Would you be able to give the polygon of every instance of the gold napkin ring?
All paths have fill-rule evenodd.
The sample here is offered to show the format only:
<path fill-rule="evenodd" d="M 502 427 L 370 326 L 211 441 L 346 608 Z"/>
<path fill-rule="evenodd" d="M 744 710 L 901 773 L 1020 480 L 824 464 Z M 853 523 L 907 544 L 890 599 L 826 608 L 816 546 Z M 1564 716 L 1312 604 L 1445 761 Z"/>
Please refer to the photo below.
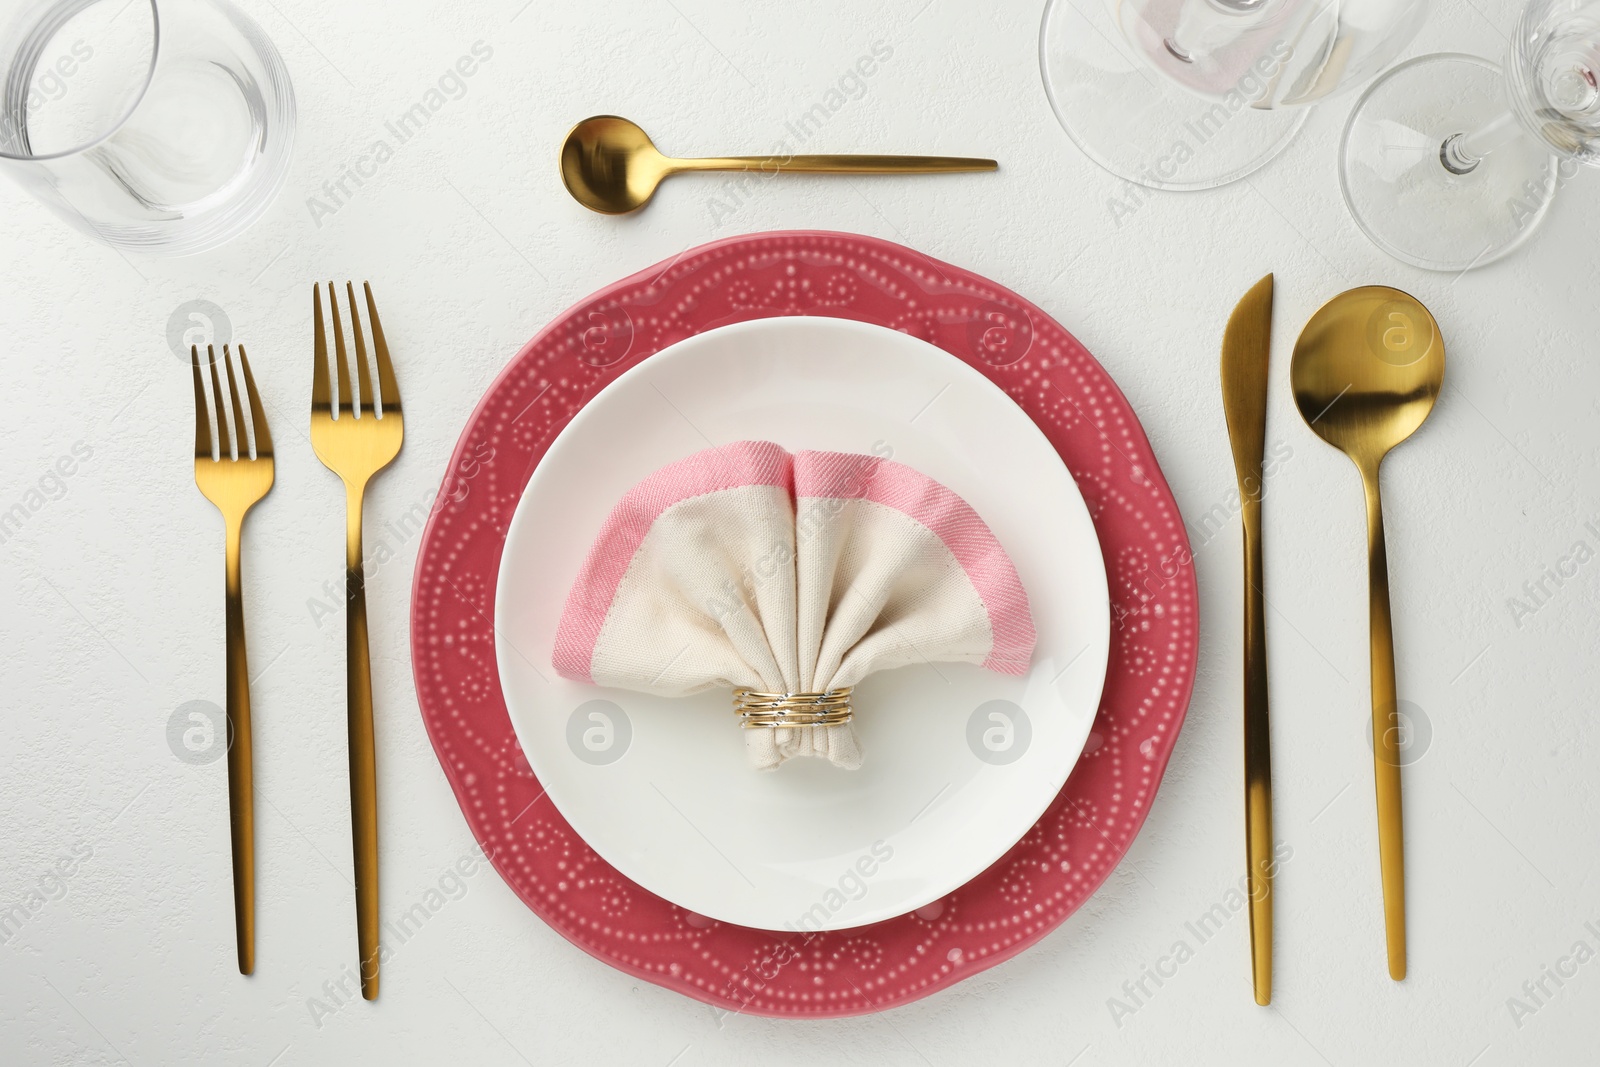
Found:
<path fill-rule="evenodd" d="M 776 728 L 843 725 L 851 721 L 854 713 L 850 701 L 852 687 L 843 687 L 819 693 L 768 693 L 736 688 L 733 693 L 734 710 L 740 716 L 742 728 Z"/>

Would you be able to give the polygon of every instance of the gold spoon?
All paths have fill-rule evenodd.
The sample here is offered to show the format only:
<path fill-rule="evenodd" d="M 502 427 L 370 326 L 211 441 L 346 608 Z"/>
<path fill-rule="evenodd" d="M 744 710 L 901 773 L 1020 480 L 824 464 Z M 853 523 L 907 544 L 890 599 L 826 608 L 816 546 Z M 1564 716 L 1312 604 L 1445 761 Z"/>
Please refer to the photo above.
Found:
<path fill-rule="evenodd" d="M 737 171 L 758 170 L 769 175 L 780 171 L 814 173 L 941 173 L 997 170 L 995 160 L 952 157 L 858 155 L 757 156 L 678 159 L 661 154 L 641 127 L 618 116 L 597 116 L 583 120 L 571 129 L 562 147 L 560 162 L 563 184 L 579 203 L 599 213 L 622 214 L 636 210 L 650 201 L 661 179 L 682 171 Z"/>
<path fill-rule="evenodd" d="M 1300 412 L 1314 432 L 1350 457 L 1359 469 L 1365 490 L 1369 552 L 1369 611 L 1374 763 L 1389 973 L 1397 982 L 1406 976 L 1406 956 L 1400 736 L 1384 532 L 1379 487 L 1379 467 L 1386 454 L 1418 429 L 1432 409 L 1442 383 L 1446 353 L 1435 320 L 1419 301 L 1398 289 L 1368 285 L 1342 293 L 1323 306 L 1306 325 L 1294 348 L 1291 371 L 1292 389 Z"/>

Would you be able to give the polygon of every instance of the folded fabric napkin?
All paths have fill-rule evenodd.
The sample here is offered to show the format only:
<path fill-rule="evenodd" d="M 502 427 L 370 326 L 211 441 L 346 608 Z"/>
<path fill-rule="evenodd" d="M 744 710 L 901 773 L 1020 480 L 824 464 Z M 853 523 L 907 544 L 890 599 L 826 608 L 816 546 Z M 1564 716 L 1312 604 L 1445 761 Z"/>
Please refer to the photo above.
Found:
<path fill-rule="evenodd" d="M 974 510 L 952 491 L 908 466 L 874 455 L 804 451 L 793 454 L 770 442 L 742 442 L 698 452 L 645 478 L 624 496 L 607 518 L 569 594 L 556 638 L 553 664 L 564 677 L 663 696 L 683 696 L 718 687 L 734 689 L 743 705 L 747 755 L 758 768 L 775 768 L 789 758 L 815 755 L 847 769 L 860 766 L 861 752 L 850 719 L 848 688 L 875 671 L 917 663 L 970 661 L 1004 674 L 1025 674 L 1036 642 L 1028 599 L 1009 558 Z M 781 725 L 792 716 L 818 725 Z"/>

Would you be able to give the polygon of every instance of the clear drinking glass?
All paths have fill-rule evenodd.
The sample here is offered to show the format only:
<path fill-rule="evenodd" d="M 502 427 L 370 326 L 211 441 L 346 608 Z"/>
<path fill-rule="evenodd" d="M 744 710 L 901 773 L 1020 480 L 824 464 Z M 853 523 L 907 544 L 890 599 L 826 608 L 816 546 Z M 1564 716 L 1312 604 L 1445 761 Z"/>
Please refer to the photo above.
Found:
<path fill-rule="evenodd" d="M 1374 83 L 1358 102 L 1348 122 L 1341 151 L 1341 183 L 1347 205 L 1358 224 L 1376 244 L 1400 260 L 1432 270 L 1461 271 L 1496 260 L 1519 246 L 1543 219 L 1558 187 L 1577 174 L 1580 165 L 1600 165 L 1600 0 L 1530 0 L 1509 42 L 1503 70 L 1487 60 L 1455 53 L 1426 56 L 1404 63 Z"/>
<path fill-rule="evenodd" d="M 213 247 L 239 232 L 265 210 L 287 173 L 294 128 L 294 97 L 283 60 L 257 24 L 225 0 L 0 0 L 0 167 L 72 225 L 117 247 L 154 253 L 187 254 Z"/>
<path fill-rule="evenodd" d="M 1288 146 L 1305 119 L 1307 106 L 1333 93 L 1358 86 L 1389 63 L 1412 38 L 1426 16 L 1426 0 L 1049 0 L 1041 29 L 1040 62 L 1046 89 L 1059 121 L 1076 144 L 1105 169 L 1129 181 L 1161 190 L 1213 188 L 1249 175 Z"/>

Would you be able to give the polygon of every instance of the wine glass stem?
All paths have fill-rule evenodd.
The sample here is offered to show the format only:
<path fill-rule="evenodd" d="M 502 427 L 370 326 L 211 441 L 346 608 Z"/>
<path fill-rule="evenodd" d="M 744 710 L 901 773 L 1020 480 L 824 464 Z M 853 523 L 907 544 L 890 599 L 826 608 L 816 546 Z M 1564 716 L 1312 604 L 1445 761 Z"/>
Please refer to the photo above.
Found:
<path fill-rule="evenodd" d="M 1520 127 L 1514 114 L 1507 109 L 1494 119 L 1470 133 L 1458 133 L 1446 138 L 1441 146 L 1440 159 L 1445 168 L 1456 174 L 1467 174 L 1474 170 L 1488 154 L 1519 135 Z"/>

